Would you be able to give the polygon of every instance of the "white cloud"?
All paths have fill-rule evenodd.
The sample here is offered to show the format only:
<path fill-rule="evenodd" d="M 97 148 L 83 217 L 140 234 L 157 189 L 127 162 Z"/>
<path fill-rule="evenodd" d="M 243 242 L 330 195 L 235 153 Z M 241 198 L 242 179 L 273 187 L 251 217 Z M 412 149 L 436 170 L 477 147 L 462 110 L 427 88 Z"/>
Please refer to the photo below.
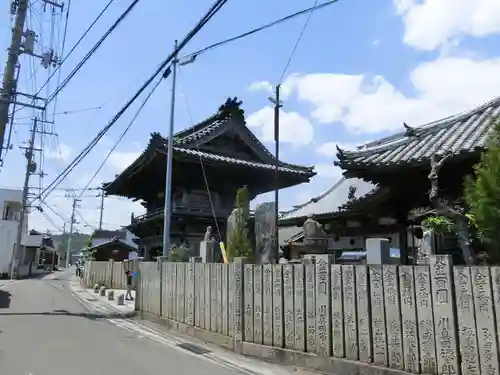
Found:
<path fill-rule="evenodd" d="M 309 120 L 296 112 L 286 112 L 280 109 L 280 141 L 284 143 L 291 143 L 297 145 L 305 145 L 310 143 L 313 138 L 313 127 Z M 261 138 L 265 141 L 274 141 L 274 108 L 267 106 L 249 115 L 246 120 L 249 127 L 260 128 L 261 132 Z"/>
<path fill-rule="evenodd" d="M 69 160 L 72 155 L 73 155 L 74 149 L 70 146 L 62 142 L 57 145 L 59 146 L 51 147 L 50 150 L 47 146 L 46 151 L 46 156 L 51 159 L 63 161 L 65 161 Z"/>
<path fill-rule="evenodd" d="M 404 42 L 413 47 L 424 50 L 434 50 L 448 43 L 458 40 L 463 36 L 482 37 L 500 32 L 500 1 L 496 0 L 394 0 L 396 11 L 402 16 L 405 28 L 404 37 Z"/>
<path fill-rule="evenodd" d="M 410 74 L 410 80 L 416 93 L 414 96 L 409 96 L 400 91 L 390 82 L 381 76 L 370 76 L 366 74 L 351 75 L 331 73 L 320 73 L 304 75 L 294 75 L 291 79 L 293 89 L 299 100 L 308 103 L 312 106 L 311 117 L 319 123 L 328 123 L 341 122 L 350 133 L 374 133 L 386 131 L 392 132 L 402 130 L 402 123 L 406 121 L 409 125 L 416 126 L 451 115 L 458 112 L 470 109 L 500 94 L 500 58 L 480 61 L 466 58 L 457 58 L 445 57 L 418 65 Z"/>
<path fill-rule="evenodd" d="M 272 92 L 273 90 L 273 86 L 267 81 L 258 81 L 260 82 L 255 82 L 251 84 L 250 85 L 248 88 L 249 91 L 263 91 Z"/>
<path fill-rule="evenodd" d="M 136 151 L 122 152 L 114 151 L 110 156 L 108 160 L 109 165 L 110 165 L 119 172 L 123 171 L 125 169 L 135 161 L 141 153 L 140 151 Z"/>

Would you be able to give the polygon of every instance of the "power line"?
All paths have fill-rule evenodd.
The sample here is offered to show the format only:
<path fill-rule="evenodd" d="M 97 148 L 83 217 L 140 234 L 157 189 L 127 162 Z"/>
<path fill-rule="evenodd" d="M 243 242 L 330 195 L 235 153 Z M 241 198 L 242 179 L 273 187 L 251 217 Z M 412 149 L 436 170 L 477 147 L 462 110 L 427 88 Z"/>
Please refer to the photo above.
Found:
<path fill-rule="evenodd" d="M 66 115 L 84 112 L 91 111 L 99 110 L 103 107 L 101 106 L 97 106 L 99 107 L 94 107 L 79 109 L 64 111 L 53 113 L 54 116 L 61 115 Z M 28 119 L 32 118 L 32 116 L 29 116 L 25 117 L 17 117 L 16 120 Z"/>
<path fill-rule="evenodd" d="M 162 77 L 154 86 L 145 98 L 131 120 L 128 125 L 117 140 L 113 146 L 107 154 L 103 161 L 90 179 L 85 187 L 82 191 L 79 197 L 80 198 L 88 186 L 91 185 L 95 178 L 105 165 L 111 155 L 122 140 L 130 129 L 146 104 L 149 100 L 164 78 Z"/>
<path fill-rule="evenodd" d="M 40 203 L 44 206 L 57 216 L 64 222 L 68 222 L 69 220 L 69 219 L 65 217 L 61 214 L 59 213 L 54 209 L 46 203 L 44 202 Z"/>
<path fill-rule="evenodd" d="M 313 8 L 308 14 L 307 18 L 303 26 L 295 44 L 284 68 L 278 83 L 281 83 L 288 69 L 302 38 L 305 31 L 308 25 L 312 15 L 319 0 L 315 0 L 312 8 Z"/>
<path fill-rule="evenodd" d="M 166 58 L 133 96 L 120 110 L 112 119 L 96 136 L 91 142 L 65 169 L 65 170 L 58 175 L 51 184 L 42 191 L 38 198 L 43 202 L 52 191 L 56 187 L 60 184 L 83 159 L 95 146 L 99 141 L 127 110 L 132 104 L 152 82 L 167 66 L 189 42 L 223 6 L 229 0 L 216 0 L 216 1 L 207 12 L 200 20 L 194 28 L 187 34 L 170 55 Z"/>
<path fill-rule="evenodd" d="M 46 100 L 45 107 L 50 103 L 69 82 L 83 66 L 92 56 L 107 38 L 119 25 L 128 15 L 139 2 L 141 0 L 134 0 L 129 6 L 99 40 L 83 58 L 77 65 L 68 75 L 63 81 L 55 90 Z"/>
<path fill-rule="evenodd" d="M 202 54 L 216 48 L 254 34 L 260 32 L 288 21 L 292 19 L 313 11 L 319 10 L 333 4 L 338 2 L 340 0 L 331 0 L 324 3 L 307 8 L 276 20 L 272 22 L 238 35 L 218 42 L 201 49 L 197 51 L 184 56 L 184 58 L 189 58 L 193 59 Z"/>
<path fill-rule="evenodd" d="M 99 20 L 115 0 L 110 0 L 107 4 L 101 11 L 98 15 L 85 31 L 69 52 L 58 65 L 56 69 L 52 73 L 40 88 L 36 95 L 38 95 L 60 69 L 62 65 L 71 55 L 82 41 L 92 29 Z M 68 11 L 67 18 L 70 16 Z M 64 45 L 66 38 L 64 36 Z"/>

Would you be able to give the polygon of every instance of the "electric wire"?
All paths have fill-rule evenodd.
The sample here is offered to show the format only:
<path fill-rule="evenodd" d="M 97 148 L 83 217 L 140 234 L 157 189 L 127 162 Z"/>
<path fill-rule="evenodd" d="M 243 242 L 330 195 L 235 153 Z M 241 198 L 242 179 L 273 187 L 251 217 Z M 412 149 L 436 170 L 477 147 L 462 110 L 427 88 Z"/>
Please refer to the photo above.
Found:
<path fill-rule="evenodd" d="M 141 0 L 134 0 L 106 32 L 90 50 L 77 65 L 68 75 L 56 88 L 52 94 L 46 98 L 45 107 L 58 95 L 69 82 L 78 72 L 92 56 L 99 48 L 102 44 L 113 32 L 120 24 L 130 13 Z"/>
<path fill-rule="evenodd" d="M 53 114 L 54 116 L 61 115 L 66 115 L 84 112 L 90 111 L 94 111 L 102 109 L 102 106 L 96 106 L 98 107 L 93 107 L 80 109 L 70 110 L 65 111 L 57 112 Z M 25 117 L 17 117 L 16 120 L 29 119 L 33 118 L 31 116 L 27 116 Z"/>
<path fill-rule="evenodd" d="M 60 226 L 59 226 L 56 224 L 55 223 L 50 216 L 49 216 L 43 211 L 39 211 L 42 216 L 46 219 L 49 224 L 53 226 L 54 229 L 60 230 Z"/>
<path fill-rule="evenodd" d="M 208 46 L 196 51 L 183 56 L 183 59 L 193 59 L 211 50 L 221 46 L 238 40 L 265 30 L 273 27 L 305 14 L 321 9 L 325 8 L 336 3 L 341 0 L 330 0 L 324 3 L 310 7 L 286 16 L 269 23 L 233 37 L 223 40 Z"/>
<path fill-rule="evenodd" d="M 104 159 L 93 175 L 83 189 L 78 199 L 81 197 L 86 190 L 92 183 L 107 162 L 109 158 L 123 139 L 130 129 L 139 115 L 142 111 L 144 107 L 151 97 L 152 95 L 159 86 L 163 79 L 162 77 L 153 87 L 150 92 L 146 96 L 127 126 L 109 151 Z"/>
<path fill-rule="evenodd" d="M 223 240 L 215 211 L 215 207 L 212 198 L 211 191 L 209 185 L 208 180 L 203 161 L 202 155 L 200 152 L 198 138 L 194 137 L 195 141 L 196 149 L 199 155 L 199 159 L 203 177 L 205 185 L 208 195 L 212 213 L 217 232 L 219 239 L 219 243 Z M 196 133 L 194 125 L 195 125 L 190 107 L 188 98 L 185 90 L 182 86 L 181 80 L 179 79 L 179 82 L 184 95 L 185 102 L 191 126 L 193 130 L 193 135 Z M 181 74 L 179 68 L 179 78 Z"/>
<path fill-rule="evenodd" d="M 41 205 L 42 205 L 54 214 L 60 218 L 64 222 L 69 222 L 70 220 L 59 213 L 53 208 L 51 206 L 44 202 L 42 202 Z"/>
<path fill-rule="evenodd" d="M 116 0 L 110 0 L 107 4 L 101 11 L 91 24 L 87 28 L 77 42 L 73 46 L 69 52 L 58 65 L 56 69 L 52 73 L 49 77 L 40 88 L 36 95 L 38 95 L 49 82 L 53 77 L 60 69 L 63 63 L 68 59 L 78 46 L 91 30 L 112 4 Z"/>
<path fill-rule="evenodd" d="M 75 212 L 77 215 L 83 222 L 86 226 L 94 230 L 96 229 L 96 227 L 88 223 L 81 213 L 77 210 L 75 208 Z"/>
<path fill-rule="evenodd" d="M 105 127 L 101 130 L 84 150 L 66 167 L 64 171 L 59 174 L 40 194 L 37 199 L 44 201 L 54 188 L 58 186 L 96 145 L 99 141 L 107 132 L 121 117 L 131 105 L 163 70 L 168 65 L 189 42 L 227 2 L 229 0 L 217 0 L 200 20 L 197 24 L 184 38 L 163 62 L 159 66 L 155 71 L 143 84 L 136 93 L 135 93 Z"/>
<path fill-rule="evenodd" d="M 309 12 L 305 22 L 301 30 L 294 46 L 281 75 L 279 81 L 280 85 L 281 84 L 294 56 L 302 38 L 311 18 L 312 14 L 313 14 L 319 0 L 314 0 L 313 6 L 311 11 Z"/>

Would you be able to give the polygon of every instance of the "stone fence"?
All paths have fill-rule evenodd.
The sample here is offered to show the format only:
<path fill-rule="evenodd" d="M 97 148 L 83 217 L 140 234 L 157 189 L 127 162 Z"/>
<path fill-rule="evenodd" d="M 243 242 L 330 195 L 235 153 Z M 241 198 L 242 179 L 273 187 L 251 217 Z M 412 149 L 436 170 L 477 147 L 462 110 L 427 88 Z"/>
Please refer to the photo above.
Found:
<path fill-rule="evenodd" d="M 264 265 L 245 264 L 242 260 L 231 264 L 207 263 L 165 263 L 139 262 L 136 309 L 143 316 L 163 321 L 174 327 L 242 353 L 277 360 L 339 374 L 353 373 L 397 373 L 401 371 L 418 374 L 499 374 L 499 337 L 496 326 L 500 323 L 500 267 L 453 267 L 449 256 L 433 256 L 428 265 L 407 266 L 387 265 L 334 265 L 329 256 L 319 256 L 302 264 Z M 93 262 L 89 267 L 88 280 L 97 280 L 97 274 L 107 267 Z"/>
<path fill-rule="evenodd" d="M 90 288 L 97 284 L 106 286 L 106 288 L 117 289 L 126 289 L 126 281 L 125 270 L 123 266 L 123 262 L 117 262 L 110 260 L 106 262 L 88 261 L 85 265 L 83 275 L 83 282 Z"/>

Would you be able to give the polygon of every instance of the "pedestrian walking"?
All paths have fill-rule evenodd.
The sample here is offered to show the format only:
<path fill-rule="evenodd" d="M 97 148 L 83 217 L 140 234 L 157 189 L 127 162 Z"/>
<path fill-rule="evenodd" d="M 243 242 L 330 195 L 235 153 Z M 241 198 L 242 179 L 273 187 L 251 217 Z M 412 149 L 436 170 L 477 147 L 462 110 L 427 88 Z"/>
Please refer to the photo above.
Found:
<path fill-rule="evenodd" d="M 125 297 L 125 300 L 133 300 L 132 294 L 131 293 L 133 286 L 132 287 L 133 276 L 133 272 L 130 270 L 128 270 L 127 272 L 126 270 L 127 289 Z"/>

